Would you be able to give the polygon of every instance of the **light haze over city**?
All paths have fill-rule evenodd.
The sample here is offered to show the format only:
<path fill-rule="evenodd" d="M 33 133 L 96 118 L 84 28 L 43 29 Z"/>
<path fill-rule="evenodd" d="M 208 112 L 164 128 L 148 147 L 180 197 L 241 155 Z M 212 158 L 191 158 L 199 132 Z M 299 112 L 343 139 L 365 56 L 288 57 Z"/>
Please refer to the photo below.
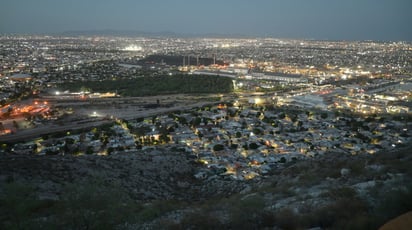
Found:
<path fill-rule="evenodd" d="M 228 0 L 224 1 L 216 0 L 201 1 L 195 0 L 178 0 L 174 1 L 158 0 L 147 0 L 137 1 L 127 0 L 111 1 L 89 0 L 85 1 L 75 0 L 68 1 L 58 0 L 3 0 L 0 9 L 0 34 L 57 34 L 69 31 L 99 31 L 103 30 L 126 31 L 142 31 L 151 33 L 166 32 L 176 33 L 177 35 L 204 36 L 218 35 L 225 36 L 239 36 L 339 40 L 379 40 L 412 41 L 412 33 L 410 29 L 412 2 L 408 0 L 360 0 L 337 1 L 315 0 L 311 1 L 301 0 L 288 1 L 284 0 L 277 1 L 265 0 L 252 1 L 246 0 Z"/>

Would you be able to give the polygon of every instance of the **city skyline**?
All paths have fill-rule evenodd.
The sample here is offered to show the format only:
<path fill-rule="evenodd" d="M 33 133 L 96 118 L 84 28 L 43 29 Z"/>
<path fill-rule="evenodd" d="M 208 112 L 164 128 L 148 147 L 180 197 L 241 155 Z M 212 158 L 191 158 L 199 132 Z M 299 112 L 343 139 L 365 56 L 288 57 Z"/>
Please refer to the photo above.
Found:
<path fill-rule="evenodd" d="M 58 1 L 42 0 L 38 1 L 14 0 L 5 0 L 0 11 L 0 34 L 56 34 L 71 31 L 100 31 L 104 30 L 123 31 L 142 31 L 150 33 L 169 32 L 184 35 L 200 36 L 214 34 L 230 36 L 237 35 L 243 36 L 306 39 L 341 40 L 377 40 L 412 41 L 412 32 L 407 27 L 412 18 L 408 10 L 412 8 L 412 2 L 404 0 L 391 1 L 383 0 L 373 1 L 369 0 L 361 1 L 325 1 L 321 0 L 307 1 L 270 1 L 264 0 L 253 2 L 243 0 L 237 1 L 189 1 L 185 0 L 171 1 L 135 1 L 125 0 L 109 2 L 105 1 Z"/>

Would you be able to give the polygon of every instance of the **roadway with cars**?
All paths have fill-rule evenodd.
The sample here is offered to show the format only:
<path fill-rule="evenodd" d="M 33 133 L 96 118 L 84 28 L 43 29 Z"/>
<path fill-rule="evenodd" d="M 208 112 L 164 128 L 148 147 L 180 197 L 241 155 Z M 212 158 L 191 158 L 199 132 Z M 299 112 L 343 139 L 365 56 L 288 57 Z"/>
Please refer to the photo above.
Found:
<path fill-rule="evenodd" d="M 20 130 L 16 133 L 0 136 L 0 143 L 26 141 L 47 134 L 66 131 L 90 128 L 112 122 L 117 119 L 130 120 L 162 114 L 182 110 L 187 110 L 193 108 L 200 107 L 214 103 L 208 102 L 194 102 L 192 101 L 186 104 L 180 102 L 179 105 L 168 107 L 160 107 L 145 109 L 141 107 L 138 111 L 136 107 L 132 108 L 118 109 L 115 108 L 100 110 L 93 116 L 93 108 L 74 108 L 74 114 L 70 116 L 76 116 L 76 110 L 80 111 L 79 113 L 83 116 L 89 113 L 89 117 L 73 121 L 70 121 L 66 124 L 52 122 L 55 124 L 47 124 L 38 126 L 34 128 Z M 81 104 L 81 107 L 85 106 Z"/>

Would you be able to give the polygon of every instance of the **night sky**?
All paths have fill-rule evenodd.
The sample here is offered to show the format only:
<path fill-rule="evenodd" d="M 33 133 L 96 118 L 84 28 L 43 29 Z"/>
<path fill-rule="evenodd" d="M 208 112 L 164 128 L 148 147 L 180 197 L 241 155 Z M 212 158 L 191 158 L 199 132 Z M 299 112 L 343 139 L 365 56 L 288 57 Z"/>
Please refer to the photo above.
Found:
<path fill-rule="evenodd" d="M 97 30 L 127 30 L 151 32 L 172 32 L 184 35 L 203 35 L 207 34 L 240 35 L 261 37 L 319 39 L 342 40 L 375 40 L 412 41 L 412 0 L 406 0 L 200 0 L 50 0 L 0 0 L 0 34 L 16 33 L 21 34 L 50 34 L 68 31 Z"/>

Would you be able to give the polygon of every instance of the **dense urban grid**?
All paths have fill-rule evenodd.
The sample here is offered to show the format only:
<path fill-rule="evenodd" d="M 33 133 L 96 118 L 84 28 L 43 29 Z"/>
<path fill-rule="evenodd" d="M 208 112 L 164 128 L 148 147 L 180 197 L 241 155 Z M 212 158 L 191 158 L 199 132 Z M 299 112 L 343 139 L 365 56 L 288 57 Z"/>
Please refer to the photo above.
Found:
<path fill-rule="evenodd" d="M 412 47 L 409 43 L 307 41 L 268 39 L 210 39 L 87 37 L 1 37 L 1 97 L 2 139 L 18 140 L 21 133 L 37 133 L 36 128 L 57 124 L 74 128 L 94 122 L 106 123 L 110 120 L 127 124 L 132 130 L 114 129 L 131 135 L 121 135 L 130 144 L 125 145 L 123 140 L 109 139 L 113 145 L 101 141 L 101 133 L 94 133 L 95 142 L 90 143 L 96 153 L 106 152 L 111 147 L 135 148 L 146 144 L 142 137 L 155 137 L 162 132 L 166 137 L 167 143 L 180 141 L 192 148 L 194 141 L 206 151 L 212 151 L 214 145 L 226 142 L 257 142 L 261 148 L 281 144 L 282 148 L 274 148 L 275 153 L 287 149 L 288 143 L 265 143 L 284 138 L 290 141 L 289 135 L 295 136 L 301 146 L 294 144 L 289 153 L 311 152 L 315 147 L 330 148 L 354 152 L 362 151 L 375 152 L 377 148 L 393 147 L 406 141 L 411 94 L 411 57 Z M 181 96 L 182 102 L 170 96 L 165 99 L 155 98 L 150 101 L 133 97 L 149 95 L 176 93 L 199 93 L 200 89 L 190 91 L 180 82 L 175 89 L 167 89 L 172 83 L 161 86 L 162 82 L 177 76 L 187 80 L 196 76 L 201 75 L 195 82 L 215 76 L 232 79 L 233 86 L 223 87 L 230 81 L 208 83 L 213 88 L 223 88 L 214 95 L 206 95 L 189 97 Z M 37 147 L 31 152 L 44 154 L 46 150 L 60 148 L 52 144 L 49 149 L 42 145 L 43 140 L 35 139 Z M 134 82 L 151 82 L 158 87 L 145 90 L 148 85 L 137 84 L 128 90 L 120 82 L 130 85 Z M 65 138 L 79 140 L 78 135 L 59 138 L 66 147 Z M 174 126 L 173 132 L 162 130 L 159 126 Z M 151 132 L 136 131 L 139 127 L 144 127 Z M 351 117 L 349 114 L 364 114 L 358 117 Z M 235 152 L 241 154 L 242 144 Z M 352 120 L 358 120 L 359 125 L 353 125 Z M 320 146 L 312 145 L 319 142 L 326 142 Z M 340 137 L 348 140 L 330 140 Z M 146 118 L 140 123 L 136 119 Z M 253 130 L 259 130 L 255 136 Z M 192 106 L 185 101 L 193 102 Z M 393 116 L 398 119 L 387 119 Z M 278 135 L 284 131 L 286 135 Z M 81 141 L 75 141 L 79 146 Z"/>
<path fill-rule="evenodd" d="M 291 40 L 267 38 L 192 38 L 80 36 L 76 37 L 29 36 L 2 36 L 0 42 L 0 153 L 13 156 L 30 155 L 55 157 L 71 155 L 80 158 L 97 154 L 103 159 L 139 154 L 167 155 L 174 151 L 188 158 L 195 166 L 190 172 L 192 179 L 200 181 L 226 180 L 234 183 L 232 192 L 252 193 L 250 187 L 236 184 L 240 182 L 256 183 L 272 176 L 275 169 L 286 169 L 288 164 L 296 164 L 330 156 L 371 156 L 381 152 L 389 152 L 410 147 L 412 134 L 412 43 L 403 42 Z M 165 195 L 137 192 L 145 199 L 171 198 Z M 350 188 L 360 193 L 374 185 L 358 183 Z M 339 168 L 339 177 L 345 178 L 351 173 L 349 168 Z M 278 204 L 269 208 L 278 209 L 297 202 L 293 199 L 287 205 Z M 188 182 L 178 182 L 178 188 L 189 188 Z M 323 192 L 322 188 L 310 195 L 315 198 Z M 151 228 L 160 223 L 149 223 Z M 223 217 L 216 222 L 225 223 Z M 400 175 L 391 175 L 392 179 Z"/>

